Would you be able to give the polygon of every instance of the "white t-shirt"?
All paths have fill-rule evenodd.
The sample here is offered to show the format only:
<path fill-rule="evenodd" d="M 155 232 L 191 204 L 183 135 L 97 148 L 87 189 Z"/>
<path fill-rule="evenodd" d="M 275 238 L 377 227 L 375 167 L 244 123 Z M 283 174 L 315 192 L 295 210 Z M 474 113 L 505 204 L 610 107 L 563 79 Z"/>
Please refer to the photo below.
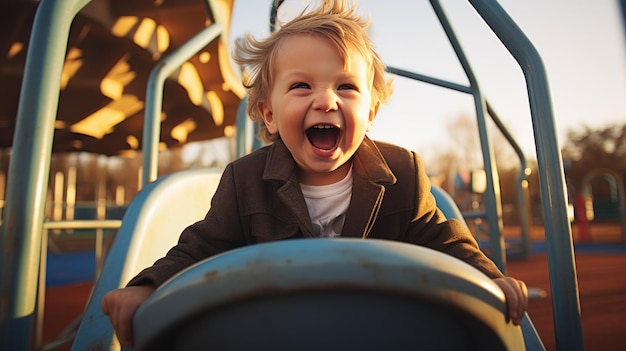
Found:
<path fill-rule="evenodd" d="M 310 215 L 315 233 L 320 237 L 340 237 L 345 219 L 345 215 L 351 199 L 352 189 L 352 174 L 351 170 L 344 179 L 336 183 L 328 185 L 318 186 L 300 184 Z"/>

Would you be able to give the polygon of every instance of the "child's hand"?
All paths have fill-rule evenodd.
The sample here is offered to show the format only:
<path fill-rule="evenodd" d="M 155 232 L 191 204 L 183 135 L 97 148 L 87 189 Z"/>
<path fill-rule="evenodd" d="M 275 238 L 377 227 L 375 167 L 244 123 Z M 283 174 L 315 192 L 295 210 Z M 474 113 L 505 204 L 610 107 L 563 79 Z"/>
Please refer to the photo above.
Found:
<path fill-rule="evenodd" d="M 101 302 L 101 307 L 104 313 L 109 316 L 111 322 L 121 346 L 132 346 L 133 342 L 133 334 L 132 325 L 134 313 L 141 304 L 154 292 L 155 288 L 151 286 L 132 286 L 111 291 L 105 294 Z"/>
<path fill-rule="evenodd" d="M 514 325 L 519 325 L 526 310 L 528 302 L 528 292 L 525 283 L 510 277 L 505 277 L 503 278 L 497 278 L 492 280 L 503 290 L 506 299 L 507 313 L 507 321 L 511 320 Z"/>

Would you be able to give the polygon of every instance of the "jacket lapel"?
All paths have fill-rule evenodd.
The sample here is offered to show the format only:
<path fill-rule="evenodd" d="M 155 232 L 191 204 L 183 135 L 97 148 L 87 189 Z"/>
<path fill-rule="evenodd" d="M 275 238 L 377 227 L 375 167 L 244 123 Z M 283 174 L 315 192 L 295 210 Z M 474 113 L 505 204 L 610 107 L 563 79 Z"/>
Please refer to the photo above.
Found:
<path fill-rule="evenodd" d="M 281 139 L 277 139 L 269 150 L 263 176 L 264 181 L 277 181 L 283 183 L 277 191 L 277 195 L 284 204 L 293 214 L 298 222 L 304 237 L 314 237 L 312 224 L 305 200 L 297 178 L 295 161 Z"/>
<path fill-rule="evenodd" d="M 349 237 L 357 237 L 366 238 L 375 223 L 385 192 L 384 184 L 395 184 L 396 178 L 380 153 L 373 141 L 366 137 L 353 158 L 353 189 L 351 201 L 347 211 L 342 236 Z"/>
<path fill-rule="evenodd" d="M 353 158 L 353 189 L 351 201 L 347 211 L 342 236 L 347 237 L 356 237 L 365 238 L 371 230 L 376 220 L 385 192 L 384 184 L 394 184 L 396 179 L 374 142 L 366 136 Z M 283 203 L 290 209 L 297 220 L 302 232 L 305 237 L 315 237 L 311 221 L 302 192 L 297 179 L 295 162 L 283 142 L 279 138 L 269 149 L 263 176 L 264 181 L 277 181 L 282 182 L 282 186 L 278 189 L 277 194 Z"/>

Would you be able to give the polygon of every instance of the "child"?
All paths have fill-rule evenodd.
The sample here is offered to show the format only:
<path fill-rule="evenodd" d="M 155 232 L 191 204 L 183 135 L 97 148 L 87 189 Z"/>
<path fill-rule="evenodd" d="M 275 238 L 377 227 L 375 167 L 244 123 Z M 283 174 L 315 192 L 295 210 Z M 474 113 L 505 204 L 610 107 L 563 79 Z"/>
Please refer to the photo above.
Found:
<path fill-rule="evenodd" d="M 107 293 L 102 300 L 102 309 L 110 318 L 122 346 L 132 345 L 132 317 L 139 305 L 159 286 L 176 273 L 197 262 L 221 252 L 256 243 L 294 238 L 337 237 L 374 238 L 402 241 L 432 248 L 457 257 L 485 273 L 504 291 L 508 307 L 508 315 L 514 324 L 519 324 L 527 306 L 527 290 L 523 282 L 504 276 L 479 249 L 473 237 L 462 224 L 454 220 L 447 221 L 436 206 L 421 159 L 413 152 L 385 143 L 374 142 L 365 135 L 376 117 L 379 106 L 386 101 L 392 91 L 385 77 L 384 66 L 364 31 L 368 24 L 355 14 L 355 8 L 342 1 L 326 0 L 318 9 L 302 14 L 265 40 L 259 41 L 249 38 L 239 46 L 238 62 L 248 69 L 245 82 L 249 95 L 248 114 L 260 124 L 262 137 L 272 144 L 227 165 L 206 218 L 184 230 L 177 245 L 151 267 L 142 271 L 124 288 Z"/>

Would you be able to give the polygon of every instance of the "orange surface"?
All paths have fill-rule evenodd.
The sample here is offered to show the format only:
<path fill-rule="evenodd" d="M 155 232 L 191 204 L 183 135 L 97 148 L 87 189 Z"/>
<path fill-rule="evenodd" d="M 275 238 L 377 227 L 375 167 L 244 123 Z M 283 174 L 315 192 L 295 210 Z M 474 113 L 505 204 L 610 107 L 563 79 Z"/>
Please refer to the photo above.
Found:
<path fill-rule="evenodd" d="M 576 258 L 577 271 L 584 345 L 586 350 L 620 350 L 624 345 L 624 336 L 626 332 L 626 279 L 626 254 L 577 253 Z M 552 298 L 550 292 L 547 258 L 545 254 L 532 254 L 528 260 L 509 261 L 507 265 L 507 274 L 525 281 L 528 287 L 543 289 L 547 294 L 546 298 L 533 299 L 529 302 L 528 313 L 547 350 L 556 350 L 554 334 L 554 325 L 552 311 Z"/>
<path fill-rule="evenodd" d="M 580 297 L 584 345 L 586 350 L 616 350 L 623 349 L 626 332 L 626 254 L 591 253 L 577 252 L 575 256 Z M 529 305 L 528 312 L 547 350 L 555 350 L 554 329 L 550 291 L 547 258 L 545 254 L 537 253 L 524 260 L 508 260 L 507 265 L 507 273 L 526 282 L 529 287 L 542 289 L 548 294 L 546 298 L 532 299 Z M 46 301 L 43 336 L 44 344 L 52 341 L 73 321 L 80 316 L 91 292 L 92 283 L 88 282 L 49 288 L 46 292 Z M 592 228 L 594 241 L 603 243 L 621 241 L 620 228 Z M 57 350 L 70 350 L 69 344 Z M 533 239 L 537 239 L 537 234 L 533 229 Z M 573 231 L 576 240 L 576 227 Z"/>

